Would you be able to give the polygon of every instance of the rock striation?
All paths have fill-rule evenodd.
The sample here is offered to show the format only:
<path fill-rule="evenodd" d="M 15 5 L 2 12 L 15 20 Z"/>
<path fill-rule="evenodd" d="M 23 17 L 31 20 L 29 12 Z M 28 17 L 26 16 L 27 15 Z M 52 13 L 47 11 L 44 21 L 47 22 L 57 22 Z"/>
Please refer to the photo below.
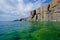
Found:
<path fill-rule="evenodd" d="M 60 21 L 60 0 L 52 0 L 50 3 L 43 6 L 35 10 L 31 11 L 31 13 L 28 19 L 30 19 L 27 21 Z"/>
<path fill-rule="evenodd" d="M 52 0 L 51 2 L 35 10 L 32 10 L 30 16 L 26 18 L 22 19 L 24 18 L 20 19 L 20 21 L 60 21 L 60 0 Z"/>

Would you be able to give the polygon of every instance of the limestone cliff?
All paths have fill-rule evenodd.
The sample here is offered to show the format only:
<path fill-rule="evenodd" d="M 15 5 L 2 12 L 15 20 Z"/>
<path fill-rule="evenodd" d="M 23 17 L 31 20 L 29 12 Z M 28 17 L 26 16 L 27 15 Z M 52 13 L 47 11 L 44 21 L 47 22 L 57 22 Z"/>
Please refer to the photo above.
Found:
<path fill-rule="evenodd" d="M 35 10 L 31 11 L 31 13 L 29 17 L 28 16 L 28 21 L 60 21 L 60 0 L 52 0 L 50 3 L 43 6 Z"/>
<path fill-rule="evenodd" d="M 60 21 L 60 0 L 52 0 L 51 2 L 35 10 L 32 10 L 30 16 L 21 20 L 21 19 L 19 20 L 24 21 Z"/>

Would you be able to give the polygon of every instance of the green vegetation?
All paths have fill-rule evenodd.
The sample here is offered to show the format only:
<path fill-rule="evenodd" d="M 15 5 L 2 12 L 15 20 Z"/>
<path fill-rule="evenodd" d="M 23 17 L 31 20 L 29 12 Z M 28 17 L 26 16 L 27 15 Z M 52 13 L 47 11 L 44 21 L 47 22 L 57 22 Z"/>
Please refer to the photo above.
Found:
<path fill-rule="evenodd" d="M 5 34 L 0 35 L 1 36 L 5 36 L 4 38 L 0 38 L 0 40 L 60 40 L 60 22 L 30 22 L 29 29 L 27 30 L 23 29 L 25 30 L 19 30 L 13 33 L 7 34 L 3 35 Z M 5 37 L 7 36 L 9 36 L 9 37 Z"/>

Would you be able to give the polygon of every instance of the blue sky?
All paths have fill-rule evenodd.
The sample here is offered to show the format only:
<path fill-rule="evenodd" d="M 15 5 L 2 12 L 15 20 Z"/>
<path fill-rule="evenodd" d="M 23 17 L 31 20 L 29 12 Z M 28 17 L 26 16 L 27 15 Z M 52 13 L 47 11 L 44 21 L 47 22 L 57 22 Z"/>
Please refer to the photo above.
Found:
<path fill-rule="evenodd" d="M 46 4 L 50 2 L 52 0 L 0 0 L 0 21 L 10 21 L 22 18 L 30 16 L 29 15 L 31 10 L 37 9 L 37 8 L 41 7 L 41 6 Z"/>

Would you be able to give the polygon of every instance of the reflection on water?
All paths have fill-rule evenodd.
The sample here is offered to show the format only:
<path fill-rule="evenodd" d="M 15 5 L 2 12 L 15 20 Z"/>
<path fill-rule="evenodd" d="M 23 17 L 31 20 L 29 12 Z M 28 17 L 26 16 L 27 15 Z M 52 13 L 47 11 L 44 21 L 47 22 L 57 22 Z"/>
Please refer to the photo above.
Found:
<path fill-rule="evenodd" d="M 60 40 L 60 22 L 0 22 L 0 40 Z"/>

